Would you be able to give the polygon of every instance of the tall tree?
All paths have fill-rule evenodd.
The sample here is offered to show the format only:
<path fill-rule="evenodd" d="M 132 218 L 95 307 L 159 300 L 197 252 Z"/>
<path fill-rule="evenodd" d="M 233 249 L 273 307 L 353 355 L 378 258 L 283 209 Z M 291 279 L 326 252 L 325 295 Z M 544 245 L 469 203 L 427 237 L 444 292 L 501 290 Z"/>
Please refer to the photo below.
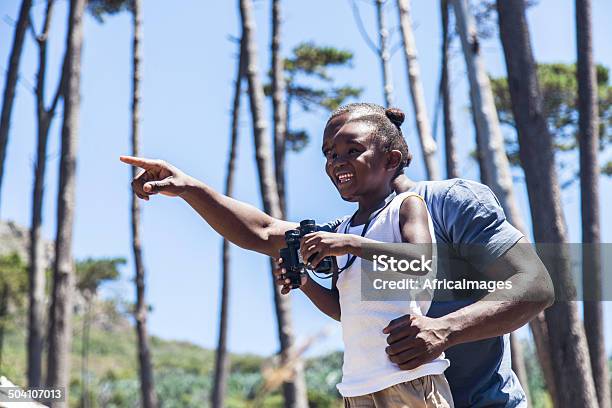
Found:
<path fill-rule="evenodd" d="M 254 19 L 252 13 L 252 0 L 239 0 L 239 4 L 242 29 L 242 37 L 245 49 L 244 55 L 246 67 L 246 75 L 248 83 L 249 97 L 253 127 L 256 162 L 259 176 L 260 189 L 265 212 L 278 219 L 282 215 L 279 200 L 270 154 L 268 131 L 264 111 L 264 89 L 259 76 L 257 51 Z M 290 312 L 290 298 L 280 295 L 280 287 L 274 284 L 274 275 L 272 279 L 274 290 L 274 296 L 281 350 L 281 364 L 287 365 L 300 357 L 292 355 L 292 346 L 294 342 L 294 338 Z M 293 377 L 284 384 L 283 389 L 286 407 L 307 407 L 308 403 L 304 384 L 303 373 L 299 371 L 299 365 L 297 365 Z M 271 268 L 276 267 L 271 260 Z"/>
<path fill-rule="evenodd" d="M 601 283 L 602 283 L 599 245 L 600 241 L 599 178 L 598 147 L 599 143 L 598 130 L 598 91 L 593 53 L 592 26 L 591 28 L 592 9 L 590 0 L 575 0 L 576 28 L 578 100 L 579 122 L 580 180 L 581 198 L 582 239 L 584 244 L 582 265 L 584 294 L 584 324 L 595 386 L 600 408 L 610 408 L 611 402 L 608 361 L 605 348 L 602 305 L 601 300 Z"/>
<path fill-rule="evenodd" d="M 449 69 L 449 45 L 450 41 L 449 24 L 449 9 L 448 0 L 440 0 L 442 23 L 441 69 L 440 92 L 442 99 L 445 148 L 445 154 L 446 174 L 447 178 L 455 178 L 459 177 L 458 166 L 452 118 L 452 104 L 450 88 Z"/>
<path fill-rule="evenodd" d="M 284 218 L 286 214 L 285 174 L 284 157 L 285 159 L 287 124 L 287 115 L 286 88 L 284 70 L 284 61 L 280 51 L 282 31 L 281 30 L 282 21 L 281 12 L 281 0 L 272 0 L 272 29 L 271 52 L 271 87 L 274 124 L 273 129 L 274 151 L 274 160 L 275 176 L 278 188 L 280 209 Z"/>
<path fill-rule="evenodd" d="M 420 76 L 420 69 L 417 56 L 416 44 L 412 27 L 410 12 L 410 4 L 409 0 L 397 0 L 397 5 L 399 12 L 399 22 L 402 35 L 404 52 L 406 64 L 409 89 L 412 101 L 417 130 L 419 137 L 428 180 L 435 180 L 439 178 L 438 164 L 436 158 L 436 144 L 432 136 L 431 128 L 429 122 L 423 88 Z"/>
<path fill-rule="evenodd" d="M 552 138 L 555 160 L 561 186 L 564 188 L 579 180 L 579 162 L 576 158 L 580 155 L 578 150 L 579 140 L 579 117 L 577 69 L 575 64 L 551 63 L 553 64 L 537 64 L 537 72 L 542 100 L 542 109 Z M 602 65 L 597 65 L 596 70 L 597 89 L 599 148 L 604 155 L 612 146 L 612 88 L 609 84 L 610 73 L 608 68 Z M 509 126 L 516 131 L 516 123 L 512 114 L 512 105 L 508 87 L 508 83 L 505 77 L 491 79 L 496 103 L 501 123 Z M 518 150 L 518 144 L 515 132 L 506 134 L 506 148 L 511 164 L 516 166 L 520 165 Z M 600 173 L 610 177 L 610 162 L 600 166 Z"/>
<path fill-rule="evenodd" d="M 147 326 L 147 306 L 145 296 L 145 273 L 140 236 L 140 207 L 136 196 L 131 193 L 131 218 L 132 246 L 134 258 L 136 291 L 136 298 L 135 315 L 138 344 L 139 369 L 141 388 L 141 403 L 144 408 L 154 408 L 158 406 L 158 402 L 154 384 L 154 379 Z M 140 132 L 140 105 L 141 55 L 142 25 L 141 0 L 132 0 L 131 4 L 132 18 L 132 93 L 131 116 L 131 144 L 133 156 L 139 156 Z M 132 178 L 136 178 L 136 168 L 132 167 Z"/>
<path fill-rule="evenodd" d="M 379 39 L 378 52 L 382 71 L 383 91 L 385 103 L 385 106 L 389 107 L 393 105 L 393 83 L 391 71 L 391 61 L 390 63 L 391 54 L 389 48 L 389 31 L 386 23 L 384 7 L 386 3 L 386 0 L 375 0 L 378 35 Z"/>
<path fill-rule="evenodd" d="M 555 168 L 551 136 L 543 113 L 541 96 L 525 13 L 525 0 L 497 1 L 500 35 L 504 51 L 508 76 L 508 82 L 514 117 L 517 125 L 520 157 L 525 174 L 536 242 L 542 242 L 562 244 L 567 242 L 567 233 L 560 200 L 560 191 Z M 559 301 L 545 311 L 554 372 L 559 396 L 558 402 L 561 407 L 598 407 L 583 326 L 579 319 L 575 302 L 567 301 L 575 290 L 569 278 L 567 259 L 560 253 L 554 265 L 547 265 L 549 270 L 555 272 L 555 291 L 565 301 Z"/>
<path fill-rule="evenodd" d="M 14 100 L 16 87 L 18 80 L 20 61 L 26 32 L 29 22 L 29 15 L 32 3 L 32 0 L 23 0 L 21 5 L 13 39 L 13 43 L 8 62 L 8 69 L 4 88 L 2 108 L 0 115 L 0 194 L 4 173 L 4 165 L 9 133 L 11 116 Z"/>
<path fill-rule="evenodd" d="M 540 90 L 542 97 L 542 114 L 546 119 L 547 125 L 552 137 L 552 144 L 554 151 L 554 158 L 559 176 L 561 186 L 568 186 L 577 179 L 578 168 L 576 164 L 578 129 L 578 86 L 576 78 L 576 66 L 572 64 L 537 64 L 537 72 Z M 598 64 L 597 69 L 598 98 L 600 125 L 600 147 L 604 149 L 608 148 L 610 139 L 609 135 L 612 128 L 612 123 L 609 119 L 612 115 L 612 87 L 608 85 L 609 72 L 606 67 Z M 501 122 L 516 130 L 517 125 L 512 112 L 513 108 L 508 87 L 508 80 L 504 76 L 492 80 L 495 101 Z M 515 132 L 506 136 L 506 148 L 512 165 L 519 166 L 520 162 L 518 145 Z M 542 368 L 548 389 L 553 399 L 553 404 L 557 400 L 553 375 L 552 363 L 546 364 L 545 359 L 541 358 Z M 538 354 L 545 350 L 548 354 L 550 346 L 540 340 L 535 333 L 537 329 L 547 331 L 545 327 L 535 325 L 535 321 L 530 324 L 534 333 Z"/>
<path fill-rule="evenodd" d="M 219 320 L 219 330 L 215 361 L 215 366 L 211 404 L 212 408 L 223 408 L 229 373 L 229 357 L 227 351 L 227 337 L 229 312 L 230 278 L 231 273 L 230 264 L 230 242 L 223 238 L 222 249 L 222 275 L 221 300 Z M 224 194 L 231 197 L 233 193 L 237 147 L 239 134 L 239 127 L 240 107 L 244 69 L 243 42 L 241 38 L 239 49 L 239 56 L 236 71 L 231 118 L 231 125 L 230 144 L 227 165 Z"/>
<path fill-rule="evenodd" d="M 507 217 L 514 226 L 526 235 L 527 231 L 514 194 L 510 166 L 506 153 L 496 108 L 490 82 L 484 66 L 480 52 L 480 45 L 477 31 L 466 0 L 451 0 L 453 8 L 457 31 L 460 37 L 468 73 L 468 78 L 470 85 L 470 97 L 473 116 L 476 130 L 478 155 L 482 181 L 489 186 L 499 199 Z M 547 340 L 540 337 L 549 332 L 540 327 L 545 319 L 533 319 L 530 325 L 537 345 L 548 344 Z M 547 347 L 538 347 L 538 353 L 544 367 L 551 366 L 550 357 Z M 546 377 L 547 383 L 552 384 L 552 378 Z M 551 373 L 546 368 L 544 374 Z M 556 388 L 551 385 L 550 391 Z M 515 343 L 515 349 L 519 346 Z"/>
<path fill-rule="evenodd" d="M 88 369 L 89 357 L 90 331 L 92 312 L 92 306 L 96 298 L 99 286 L 104 282 L 114 280 L 119 277 L 118 266 L 127 263 L 124 258 L 96 259 L 90 258 L 76 263 L 76 287 L 81 294 L 85 302 L 85 306 L 82 318 L 82 332 L 81 363 L 81 403 L 80 408 L 88 408 L 92 406 L 91 393 L 89 387 L 89 367 Z"/>
<path fill-rule="evenodd" d="M 467 0 L 452 0 L 457 30 L 459 34 L 467 68 L 470 87 L 470 98 L 477 130 L 477 145 L 485 173 L 482 177 L 491 188 L 498 198 L 507 216 L 514 226 L 524 232 L 526 229 L 518 208 L 513 189 L 510 167 L 506 154 L 502 135 L 490 83 L 480 52 L 480 46 L 473 18 L 469 12 Z"/>
<path fill-rule="evenodd" d="M 44 330 L 43 326 L 45 297 L 45 272 L 42 257 L 43 250 L 41 237 L 42 215 L 44 192 L 44 182 L 46 170 L 48 137 L 52 121 L 61 95 L 63 74 L 61 75 L 54 96 L 50 105 L 46 106 L 45 97 L 47 66 L 47 45 L 55 0 L 47 0 L 43 24 L 40 34 L 36 34 L 31 22 L 31 29 L 38 47 L 38 69 L 35 89 L 36 97 L 37 135 L 36 163 L 34 170 L 34 181 L 32 195 L 32 215 L 30 233 L 29 262 L 29 302 L 28 357 L 28 383 L 30 387 L 38 387 L 42 385 L 42 361 Z"/>
<path fill-rule="evenodd" d="M 85 0 L 71 0 L 69 12 L 65 64 L 64 113 L 63 117 L 57 213 L 57 229 L 55 245 L 55 260 L 53 270 L 53 288 L 50 318 L 47 386 L 51 387 L 64 388 L 68 394 L 70 366 L 70 352 L 72 328 L 72 302 L 74 286 L 74 266 L 72 256 L 72 242 L 75 200 L 78 121 L 80 102 L 80 84 L 81 54 L 83 34 L 83 17 Z M 66 407 L 68 402 L 53 402 L 52 407 Z"/>

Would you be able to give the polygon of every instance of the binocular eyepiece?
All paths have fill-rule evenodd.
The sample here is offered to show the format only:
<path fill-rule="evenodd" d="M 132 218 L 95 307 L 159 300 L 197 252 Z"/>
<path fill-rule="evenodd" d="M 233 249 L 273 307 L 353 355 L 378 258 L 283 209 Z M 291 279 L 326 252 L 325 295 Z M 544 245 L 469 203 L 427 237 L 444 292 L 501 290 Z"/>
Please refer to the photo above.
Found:
<path fill-rule="evenodd" d="M 289 279 L 292 290 L 301 286 L 301 279 L 306 273 L 306 262 L 302 259 L 300 251 L 300 239 L 307 234 L 314 232 L 321 231 L 333 232 L 330 226 L 320 226 L 316 225 L 315 221 L 311 219 L 307 219 L 300 222 L 300 226 L 296 229 L 290 230 L 285 232 L 285 242 L 287 247 L 280 249 L 280 256 L 283 260 L 281 267 L 285 268 L 286 272 L 282 277 L 284 279 Z M 321 274 L 332 274 L 335 264 L 333 257 L 325 257 L 314 270 Z M 307 261 L 310 262 L 314 255 Z"/>

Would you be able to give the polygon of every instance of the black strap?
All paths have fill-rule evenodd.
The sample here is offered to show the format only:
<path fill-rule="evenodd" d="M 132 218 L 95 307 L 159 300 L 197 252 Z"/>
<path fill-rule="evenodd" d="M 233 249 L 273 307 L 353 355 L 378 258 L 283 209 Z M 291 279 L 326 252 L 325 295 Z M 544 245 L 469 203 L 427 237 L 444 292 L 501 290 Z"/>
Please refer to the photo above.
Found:
<path fill-rule="evenodd" d="M 385 198 L 385 203 L 382 208 L 371 213 L 361 232 L 360 236 L 364 238 L 370 225 L 373 220 L 390 204 L 395 197 L 397 193 L 393 192 Z M 339 274 L 350 267 L 354 262 L 357 256 L 353 255 L 350 255 L 345 265 L 341 268 L 339 268 L 337 273 Z M 348 230 L 354 219 L 357 213 L 357 210 L 351 217 L 349 221 L 346 225 L 343 232 L 344 234 L 348 234 Z"/>

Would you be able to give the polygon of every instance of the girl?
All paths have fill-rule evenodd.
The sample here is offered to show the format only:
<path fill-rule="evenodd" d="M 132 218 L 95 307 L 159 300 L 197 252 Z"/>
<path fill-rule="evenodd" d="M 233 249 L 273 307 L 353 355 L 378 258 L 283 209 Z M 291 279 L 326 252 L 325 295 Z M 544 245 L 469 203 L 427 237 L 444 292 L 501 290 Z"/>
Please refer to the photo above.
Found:
<path fill-rule="evenodd" d="M 302 290 L 322 312 L 341 321 L 345 348 L 342 384 L 337 385 L 347 406 L 372 407 L 453 407 L 450 390 L 443 373 L 449 364 L 442 354 L 432 361 L 420 361 L 412 356 L 410 349 L 416 337 L 391 342 L 388 334 L 391 326 L 410 326 L 412 316 L 426 314 L 430 302 L 402 301 L 360 301 L 360 268 L 363 244 L 382 242 L 433 243 L 434 235 L 430 217 L 422 198 L 411 192 L 393 197 L 391 182 L 410 162 L 411 158 L 400 129 L 405 115 L 397 109 L 385 109 L 375 104 L 359 104 L 358 116 L 351 106 L 339 109 L 326 124 L 322 148 L 326 161 L 326 172 L 344 200 L 358 203 L 358 209 L 352 217 L 345 218 L 335 233 L 316 232 L 302 238 L 301 249 L 303 259 L 308 259 L 315 268 L 324 256 L 335 256 L 343 271 L 333 279 L 331 291 L 308 278 L 303 281 Z M 135 193 L 144 200 L 156 194 L 181 197 L 224 237 L 239 246 L 273 256 L 284 246 L 284 231 L 296 228 L 298 224 L 274 219 L 246 204 L 223 195 L 164 161 L 122 156 L 121 161 L 144 169 L 132 182 Z M 290 289 L 284 286 L 283 293 Z"/>
<path fill-rule="evenodd" d="M 308 279 L 304 279 L 302 289 L 319 309 L 341 321 L 345 347 L 342 383 L 337 386 L 344 398 L 346 406 L 367 407 L 453 407 L 451 392 L 443 373 L 450 363 L 441 355 L 432 361 L 407 369 L 411 364 L 409 351 L 389 357 L 385 351 L 388 346 L 386 333 L 382 332 L 390 321 L 408 315 L 425 315 L 431 301 L 361 301 L 361 260 L 364 245 L 379 242 L 434 243 L 433 226 L 423 199 L 415 193 L 404 193 L 394 197 L 391 182 L 409 165 L 411 158 L 400 128 L 405 116 L 399 109 L 385 109 L 376 105 L 363 105 L 368 114 L 342 117 L 338 114 L 332 116 L 325 129 L 322 148 L 326 160 L 325 171 L 344 200 L 358 203 L 358 210 L 338 226 L 337 233 L 319 232 L 306 235 L 301 242 L 302 259 L 308 260 L 314 269 L 325 256 L 336 256 L 341 273 L 333 277 L 332 290 L 325 289 Z M 281 270 L 278 276 L 284 294 L 289 291 L 288 282 L 279 277 L 286 271 Z"/>

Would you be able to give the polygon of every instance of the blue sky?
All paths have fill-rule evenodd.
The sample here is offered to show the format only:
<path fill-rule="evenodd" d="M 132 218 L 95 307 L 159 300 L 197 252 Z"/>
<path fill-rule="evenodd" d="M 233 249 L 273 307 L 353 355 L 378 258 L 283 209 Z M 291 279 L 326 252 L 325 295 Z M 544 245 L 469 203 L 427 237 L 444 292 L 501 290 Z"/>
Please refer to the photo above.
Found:
<path fill-rule="evenodd" d="M 239 36 L 239 18 L 236 2 L 208 2 L 185 0 L 164 8 L 157 2 L 144 2 L 142 141 L 142 155 L 164 159 L 222 191 L 229 136 L 229 115 L 237 48 L 229 38 Z M 129 170 L 117 157 L 129 153 L 129 133 L 131 18 L 122 13 L 101 23 L 86 17 L 82 69 L 82 91 L 74 249 L 75 257 L 126 256 L 130 262 L 122 271 L 121 282 L 104 287 L 104 295 L 133 299 L 129 214 Z M 147 297 L 153 308 L 149 321 L 151 333 L 165 338 L 188 340 L 207 347 L 215 347 L 217 332 L 221 239 L 184 201 L 157 196 L 143 206 L 143 244 L 147 273 Z M 283 55 L 304 40 L 354 51 L 354 68 L 333 71 L 338 83 L 365 88 L 362 100 L 383 103 L 379 62 L 358 33 L 348 0 L 315 0 L 304 2 L 284 1 Z M 270 354 L 278 348 L 268 262 L 265 257 L 234 247 L 229 342 L 231 351 Z M 11 219 L 25 226 L 30 224 L 31 192 L 35 135 L 34 97 L 31 91 L 37 64 L 36 46 L 28 35 L 13 118 L 2 192 L 2 219 Z M 323 171 L 319 142 L 326 114 L 295 112 L 292 123 L 309 131 L 312 143 L 300 154 L 288 153 L 288 211 L 290 220 L 310 219 L 327 220 L 353 211 L 351 205 L 340 200 Z M 542 0 L 528 12 L 534 51 L 538 62 L 571 62 L 575 61 L 574 1 Z M 439 71 L 439 9 L 437 1 L 413 1 L 413 17 L 427 105 L 432 119 Z M 467 156 L 474 147 L 474 134 L 469 116 L 465 69 L 458 42 L 454 41 L 451 68 L 455 127 L 458 140 L 461 177 L 478 179 L 477 164 Z M 243 98 L 235 197 L 261 207 L 255 167 L 247 99 Z M 296 333 L 301 340 L 329 325 L 335 329 L 311 351 L 316 353 L 341 347 L 339 326 L 317 311 L 301 293 L 291 294 Z M 423 178 L 424 174 L 407 87 L 403 55 L 399 50 L 391 58 L 396 104 L 407 112 L 404 132 L 415 157 L 406 174 L 417 181 Z M 60 120 L 55 121 L 51 132 L 44 212 L 44 236 L 54 238 Z M 611 26 L 612 4 L 605 0 L 593 0 L 595 60 L 612 68 Z M 49 95 L 53 92 L 64 45 L 67 1 L 59 1 L 54 15 L 50 50 Z M 4 76 L 19 0 L 0 2 L 0 70 Z M 257 35 L 261 73 L 269 69 L 269 2 L 256 2 Z M 562 193 L 571 242 L 580 242 L 580 194 L 576 184 Z M 497 35 L 482 44 L 488 71 L 495 76 L 505 75 L 504 61 Z M 365 25 L 374 39 L 374 9 L 370 2 L 358 0 Z M 394 1 L 388 3 L 387 14 L 394 45 L 400 40 Z M 612 241 L 610 212 L 602 211 L 603 242 Z M 601 204 L 610 200 L 612 182 L 601 179 Z M 34 0 L 33 15 L 39 29 L 45 1 Z M 524 185 L 517 183 L 522 213 L 529 219 Z M 608 351 L 612 348 L 612 326 L 606 325 Z M 605 307 L 606 317 L 612 314 L 609 301 Z"/>

